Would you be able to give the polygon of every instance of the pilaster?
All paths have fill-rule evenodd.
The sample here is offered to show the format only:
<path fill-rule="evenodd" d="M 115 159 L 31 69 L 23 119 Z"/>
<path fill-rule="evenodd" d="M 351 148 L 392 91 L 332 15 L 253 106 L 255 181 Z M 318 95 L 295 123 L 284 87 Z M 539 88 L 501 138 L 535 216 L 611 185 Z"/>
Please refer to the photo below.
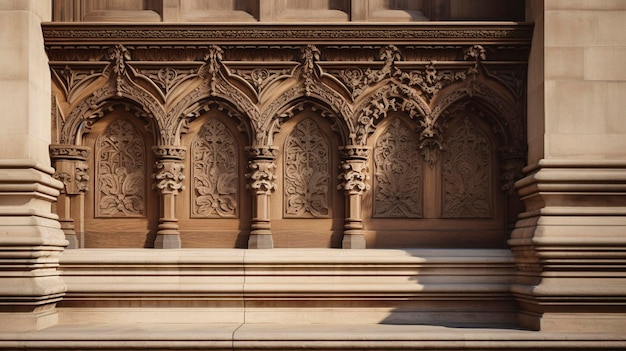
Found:
<path fill-rule="evenodd" d="M 53 177 L 63 183 L 63 187 L 57 200 L 56 211 L 63 231 L 66 239 L 69 243 L 67 249 L 75 249 L 80 247 L 79 238 L 81 233 L 77 233 L 75 219 L 78 219 L 79 224 L 84 222 L 83 213 L 73 213 L 72 209 L 80 208 L 76 203 L 84 203 L 84 194 L 88 187 L 89 175 L 86 161 L 89 156 L 90 152 L 89 148 L 83 146 L 54 144 L 50 146 L 50 155 L 53 166 L 55 170 Z"/>
<path fill-rule="evenodd" d="M 60 255 L 67 242 L 56 215 L 51 212 L 51 207 L 64 185 L 52 177 L 54 170 L 49 165 L 48 146 L 50 142 L 50 77 L 40 24 L 50 20 L 50 3 L 46 1 L 2 1 L 0 8 L 0 33 L 9 33 L 0 36 L 0 52 L 5 53 L 0 59 L 0 137 L 2 143 L 0 147 L 0 325 L 3 331 L 25 331 L 41 329 L 55 324 L 58 318 L 56 304 L 63 296 L 66 288 L 57 271 Z"/>
<path fill-rule="evenodd" d="M 273 242 L 270 221 L 270 202 L 271 194 L 276 188 L 275 162 L 278 152 L 278 148 L 271 146 L 247 147 L 250 159 L 248 167 L 250 172 L 245 175 L 249 180 L 248 187 L 253 193 L 253 201 L 251 230 L 247 248 L 256 249 L 269 249 L 273 248 Z"/>
<path fill-rule="evenodd" d="M 153 176 L 155 180 L 154 188 L 160 193 L 160 214 L 157 234 L 156 237 L 154 247 L 164 249 L 177 248 L 181 248 L 180 234 L 176 212 L 176 197 L 178 193 L 184 189 L 184 183 L 185 177 L 183 173 L 184 167 L 183 161 L 186 154 L 186 148 L 178 146 L 154 146 L 153 151 L 157 159 Z"/>
<path fill-rule="evenodd" d="M 345 147 L 340 148 L 342 159 L 341 164 L 342 172 L 340 176 L 341 182 L 338 188 L 344 190 L 346 197 L 346 215 L 344 227 L 344 235 L 342 241 L 342 248 L 347 249 L 366 249 L 366 243 L 364 235 L 361 210 L 362 206 L 362 196 L 365 191 L 369 189 L 367 160 L 371 150 L 367 147 L 350 145 Z"/>

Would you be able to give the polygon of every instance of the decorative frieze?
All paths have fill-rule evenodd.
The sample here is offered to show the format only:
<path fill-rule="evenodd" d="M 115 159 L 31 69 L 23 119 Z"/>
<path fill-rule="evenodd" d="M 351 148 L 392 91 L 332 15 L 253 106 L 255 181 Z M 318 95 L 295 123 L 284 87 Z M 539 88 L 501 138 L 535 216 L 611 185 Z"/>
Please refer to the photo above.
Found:
<path fill-rule="evenodd" d="M 502 25 L 375 26 L 355 24 L 347 25 L 260 25 L 256 28 L 218 25 L 134 26 L 89 24 L 88 36 L 99 31 L 101 37 L 73 37 L 85 28 L 55 24 L 44 26 L 58 102 L 57 122 L 59 143 L 83 144 L 86 137 L 95 139 L 93 170 L 83 169 L 94 177 L 96 217 L 140 217 L 147 213 L 146 204 L 145 152 L 146 144 L 161 145 L 153 149 L 156 161 L 153 183 L 159 194 L 160 216 L 156 247 L 179 247 L 177 217 L 183 211 L 193 218 L 239 218 L 241 205 L 251 199 L 250 248 L 273 247 L 270 218 L 291 218 L 283 223 L 295 223 L 296 219 L 328 218 L 345 213 L 344 248 L 365 248 L 361 197 L 366 194 L 368 219 L 377 224 L 387 218 L 414 220 L 424 217 L 464 218 L 473 217 L 492 218 L 497 206 L 492 184 L 500 175 L 503 189 L 510 190 L 522 158 L 500 156 L 501 174 L 494 173 L 495 155 L 486 160 L 490 168 L 483 184 L 468 177 L 457 178 L 467 162 L 451 155 L 467 151 L 457 136 L 466 132 L 448 130 L 453 117 L 470 107 L 480 109 L 483 113 L 468 113 L 490 126 L 482 136 L 501 149 L 524 149 L 523 95 L 517 93 L 524 84 L 525 60 L 530 41 L 530 27 Z M 130 112 L 121 120 L 129 125 L 117 135 L 99 124 L 101 119 L 120 108 Z M 255 145 L 248 150 L 247 180 L 240 179 L 242 145 Z M 126 138 L 133 133 L 136 140 L 114 152 L 110 146 Z M 178 208 L 173 198 L 187 187 L 184 209 Z M 277 168 L 276 139 L 283 142 L 282 164 Z M 345 209 L 341 200 L 332 196 L 336 184 L 345 193 Z M 484 198 L 489 201 L 489 212 L 472 209 Z M 314 112 L 309 117 L 292 124 L 306 109 Z M 126 154 L 138 148 L 144 150 L 143 158 Z M 57 176 L 67 183 L 72 175 L 65 170 Z M 274 191 L 281 205 L 268 206 Z M 470 195 L 460 195 L 455 187 L 472 189 Z M 104 209 L 98 209 L 105 197 L 111 203 Z M 251 192 L 239 194 L 245 182 Z M 224 121 L 234 119 L 237 131 Z M 206 118 L 206 125 L 198 126 L 195 121 Z M 339 156 L 333 146 L 344 145 Z M 185 148 L 190 150 L 189 160 L 185 162 Z M 340 155 L 340 168 L 333 167 Z M 102 135 L 87 136 L 95 130 Z M 319 129 L 323 122 L 331 128 Z"/>

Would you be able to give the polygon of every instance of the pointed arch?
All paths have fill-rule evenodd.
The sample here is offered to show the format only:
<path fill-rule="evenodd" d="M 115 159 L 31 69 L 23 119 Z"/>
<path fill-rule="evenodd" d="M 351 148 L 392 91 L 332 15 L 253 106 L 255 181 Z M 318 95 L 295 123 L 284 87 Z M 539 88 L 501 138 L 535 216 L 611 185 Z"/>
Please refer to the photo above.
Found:
<path fill-rule="evenodd" d="M 363 101 L 355 110 L 353 126 L 350 142 L 355 145 L 366 145 L 369 134 L 373 133 L 379 121 L 385 117 L 389 111 L 399 111 L 406 112 L 411 119 L 423 124 L 423 120 L 429 116 L 431 112 L 429 105 L 420 95 L 418 91 L 403 84 L 400 84 L 394 80 L 390 79 L 379 84 L 377 89 L 368 95 Z"/>
<path fill-rule="evenodd" d="M 349 117 L 352 113 L 349 105 L 342 95 L 322 84 L 313 84 L 308 91 L 303 85 L 297 84 L 286 89 L 271 103 L 265 108 L 263 113 L 256 124 L 256 138 L 255 142 L 261 145 L 271 145 L 273 142 L 273 135 L 278 132 L 281 124 L 286 120 L 290 118 L 296 113 L 308 107 L 321 112 L 322 117 L 331 118 L 334 126 L 336 130 L 340 135 L 343 144 L 348 140 L 351 127 Z"/>
<path fill-rule="evenodd" d="M 486 112 L 485 116 L 501 136 L 503 145 L 512 146 L 519 146 L 524 145 L 525 133 L 524 122 L 520 113 L 520 103 L 509 98 L 480 80 L 476 80 L 467 85 L 463 88 L 455 87 L 450 88 L 443 91 L 433 100 L 432 118 L 431 122 L 433 126 L 441 126 L 450 115 L 457 111 L 464 109 L 468 104 L 472 103 L 477 105 Z M 503 85 L 502 89 L 506 89 Z"/>
<path fill-rule="evenodd" d="M 104 86 L 92 92 L 90 96 L 82 101 L 69 113 L 64 122 L 59 137 L 61 144 L 73 144 L 80 145 L 82 135 L 89 132 L 92 125 L 117 106 L 124 106 L 125 109 L 134 111 L 135 115 L 143 119 L 153 131 L 155 140 L 159 139 L 159 131 L 162 130 L 162 123 L 164 112 L 161 104 L 151 95 L 141 88 L 135 85 L 132 81 L 126 79 L 121 81 L 120 87 L 110 81 Z"/>
<path fill-rule="evenodd" d="M 205 80 L 170 109 L 165 118 L 164 129 L 166 133 L 163 137 L 163 142 L 172 145 L 180 145 L 181 133 L 185 133 L 185 125 L 190 121 L 196 118 L 211 108 L 215 107 L 226 112 L 231 117 L 238 119 L 241 123 L 241 127 L 249 139 L 253 138 L 254 130 L 253 126 L 258 114 L 258 108 L 249 98 L 249 97 L 234 86 L 230 84 L 224 79 L 218 79 L 212 84 Z"/>

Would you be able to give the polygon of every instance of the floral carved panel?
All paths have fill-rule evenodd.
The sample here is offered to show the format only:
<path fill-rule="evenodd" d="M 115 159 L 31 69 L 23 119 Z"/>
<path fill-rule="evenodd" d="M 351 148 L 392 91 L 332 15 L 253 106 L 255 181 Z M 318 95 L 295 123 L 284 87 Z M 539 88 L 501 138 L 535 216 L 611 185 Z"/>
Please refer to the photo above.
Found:
<path fill-rule="evenodd" d="M 97 217 L 143 217 L 145 213 L 145 193 L 146 189 L 145 168 L 146 153 L 143 138 L 136 128 L 126 120 L 118 119 L 109 125 L 106 129 L 96 140 L 96 190 L 95 213 Z"/>
<path fill-rule="evenodd" d="M 310 119 L 305 119 L 299 123 L 285 141 L 284 154 L 284 217 L 319 218 L 327 218 L 329 214 L 330 176 L 329 142 L 324 136 L 317 125 Z"/>
<path fill-rule="evenodd" d="M 446 146 L 444 154 L 442 170 L 443 180 L 442 187 L 443 197 L 442 218 L 488 218 L 493 216 L 492 193 L 492 147 L 489 139 L 469 118 L 465 118 L 446 140 Z"/>
<path fill-rule="evenodd" d="M 211 119 L 206 122 L 193 142 L 191 150 L 192 172 L 191 217 L 196 218 L 237 218 L 239 178 L 238 173 L 238 152 L 237 143 L 233 135 L 223 123 L 215 119 Z"/>
<path fill-rule="evenodd" d="M 422 181 L 421 158 L 419 154 L 419 143 L 416 136 L 411 133 L 410 129 L 406 128 L 399 119 L 395 119 L 378 139 L 375 146 L 374 155 L 374 204 L 373 216 L 377 218 L 418 218 L 422 216 Z"/>

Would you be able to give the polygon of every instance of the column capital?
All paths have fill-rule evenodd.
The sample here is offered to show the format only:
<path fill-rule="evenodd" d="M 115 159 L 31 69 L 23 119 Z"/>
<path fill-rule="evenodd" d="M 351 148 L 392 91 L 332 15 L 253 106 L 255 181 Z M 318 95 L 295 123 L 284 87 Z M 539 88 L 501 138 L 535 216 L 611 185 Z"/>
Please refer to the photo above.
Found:
<path fill-rule="evenodd" d="M 278 156 L 279 148 L 275 146 L 250 146 L 245 148 L 250 158 L 254 160 L 263 159 L 270 160 L 274 160 Z"/>
<path fill-rule="evenodd" d="M 153 145 L 152 150 L 158 160 L 174 160 L 181 161 L 185 159 L 187 148 L 184 146 L 179 146 L 159 145 L 154 147 Z"/>
<path fill-rule="evenodd" d="M 340 154 L 342 159 L 347 160 L 367 160 L 371 152 L 371 148 L 367 146 L 353 145 L 347 145 L 339 147 Z"/>
<path fill-rule="evenodd" d="M 89 156 L 91 151 L 89 147 L 85 146 L 74 145 L 66 144 L 53 144 L 49 146 L 50 156 L 53 162 L 57 160 L 71 160 L 86 161 Z"/>

